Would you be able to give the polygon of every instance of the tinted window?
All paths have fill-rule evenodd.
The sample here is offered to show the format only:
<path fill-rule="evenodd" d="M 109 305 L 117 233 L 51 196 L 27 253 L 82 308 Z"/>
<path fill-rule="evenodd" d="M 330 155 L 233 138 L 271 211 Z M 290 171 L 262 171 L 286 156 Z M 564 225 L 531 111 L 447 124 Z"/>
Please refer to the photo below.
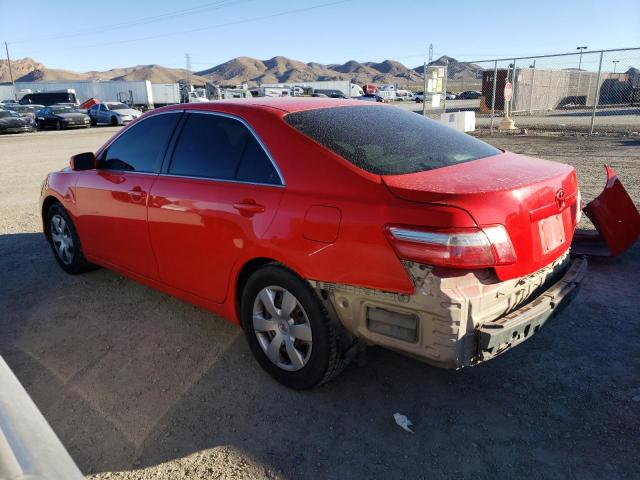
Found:
<path fill-rule="evenodd" d="M 263 150 L 249 130 L 239 121 L 218 115 L 191 113 L 184 125 L 180 137 L 175 149 L 169 171 L 170 174 L 228 180 L 238 180 L 273 184 L 280 182 L 273 166 Z"/>
<path fill-rule="evenodd" d="M 102 168 L 120 170 L 146 172 L 158 172 L 162 159 L 162 154 L 166 146 L 180 115 L 176 113 L 154 115 L 132 126 L 112 143 L 102 158 L 103 164 Z"/>
<path fill-rule="evenodd" d="M 310 110 L 292 113 L 285 117 L 286 121 L 295 128 L 358 167 L 369 172 L 382 175 L 405 174 L 428 170 L 499 154 L 499 150 L 470 136 L 414 113 L 390 106 L 347 106 L 334 108 Z"/>
<path fill-rule="evenodd" d="M 272 163 L 253 135 L 248 132 L 249 136 L 242 158 L 237 175 L 238 180 L 256 183 L 275 184 L 281 184 L 280 179 Z"/>

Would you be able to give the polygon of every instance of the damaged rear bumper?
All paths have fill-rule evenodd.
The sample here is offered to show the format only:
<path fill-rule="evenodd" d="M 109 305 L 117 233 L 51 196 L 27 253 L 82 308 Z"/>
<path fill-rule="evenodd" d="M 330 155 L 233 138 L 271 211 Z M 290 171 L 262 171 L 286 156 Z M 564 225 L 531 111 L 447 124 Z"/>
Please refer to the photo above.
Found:
<path fill-rule="evenodd" d="M 310 281 L 332 315 L 343 325 L 347 332 L 364 344 L 381 346 L 415 358 L 438 367 L 455 369 L 477 364 L 490 359 L 529 338 L 548 320 L 565 306 L 575 294 L 586 270 L 587 263 L 584 258 L 571 259 L 568 253 L 539 271 L 521 278 L 501 282 L 491 270 L 463 272 L 451 272 L 411 262 L 403 262 L 414 284 L 414 293 L 410 295 L 317 281 Z"/>
<path fill-rule="evenodd" d="M 570 268 L 561 279 L 529 303 L 508 314 L 493 321 L 483 324 L 478 330 L 478 362 L 486 361 L 498 355 L 529 338 L 538 331 L 542 325 L 568 305 L 577 293 L 581 282 L 586 272 L 587 262 L 585 258 L 577 258 L 572 261 Z"/>

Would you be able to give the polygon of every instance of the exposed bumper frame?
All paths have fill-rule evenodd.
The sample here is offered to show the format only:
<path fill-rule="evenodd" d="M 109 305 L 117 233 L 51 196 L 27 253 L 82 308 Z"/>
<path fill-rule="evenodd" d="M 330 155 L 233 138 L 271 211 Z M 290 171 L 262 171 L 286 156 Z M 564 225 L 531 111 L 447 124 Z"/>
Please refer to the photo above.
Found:
<path fill-rule="evenodd" d="M 587 260 L 583 257 L 574 258 L 568 270 L 561 279 L 530 302 L 510 313 L 493 321 L 483 324 L 478 330 L 478 363 L 491 359 L 527 339 L 537 332 L 542 325 L 568 305 L 578 292 L 580 284 L 586 272 L 587 266 Z"/>

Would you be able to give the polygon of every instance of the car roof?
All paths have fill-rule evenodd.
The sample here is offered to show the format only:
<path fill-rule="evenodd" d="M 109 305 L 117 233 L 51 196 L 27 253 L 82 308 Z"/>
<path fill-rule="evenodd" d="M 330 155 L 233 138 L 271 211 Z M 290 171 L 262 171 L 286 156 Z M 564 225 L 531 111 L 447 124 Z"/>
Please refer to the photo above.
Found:
<path fill-rule="evenodd" d="M 237 99 L 223 100 L 198 104 L 198 110 L 206 110 L 215 111 L 224 106 L 236 106 L 241 105 L 254 107 L 260 109 L 276 109 L 287 113 L 324 108 L 332 108 L 346 106 L 363 106 L 362 102 L 356 100 L 331 98 L 327 97 L 256 97 L 248 99 Z M 184 108 L 185 104 L 180 107 Z"/>

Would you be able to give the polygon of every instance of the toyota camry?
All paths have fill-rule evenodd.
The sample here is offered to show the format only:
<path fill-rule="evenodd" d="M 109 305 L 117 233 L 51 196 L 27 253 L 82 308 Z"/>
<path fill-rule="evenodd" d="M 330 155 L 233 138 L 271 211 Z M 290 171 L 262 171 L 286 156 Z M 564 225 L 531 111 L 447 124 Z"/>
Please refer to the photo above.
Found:
<path fill-rule="evenodd" d="M 241 326 L 257 362 L 276 379 L 291 388 L 309 388 L 332 379 L 366 344 L 386 347 L 439 367 L 460 368 L 487 361 L 527 339 L 574 296 L 587 267 L 585 258 L 570 255 L 570 247 L 581 212 L 576 170 L 567 165 L 506 152 L 416 114 L 391 106 L 344 99 L 256 99 L 172 106 L 150 111 L 124 128 L 97 151 L 73 155 L 68 168 L 48 175 L 42 186 L 41 205 L 44 233 L 61 268 L 74 275 L 101 266 L 214 312 Z"/>

